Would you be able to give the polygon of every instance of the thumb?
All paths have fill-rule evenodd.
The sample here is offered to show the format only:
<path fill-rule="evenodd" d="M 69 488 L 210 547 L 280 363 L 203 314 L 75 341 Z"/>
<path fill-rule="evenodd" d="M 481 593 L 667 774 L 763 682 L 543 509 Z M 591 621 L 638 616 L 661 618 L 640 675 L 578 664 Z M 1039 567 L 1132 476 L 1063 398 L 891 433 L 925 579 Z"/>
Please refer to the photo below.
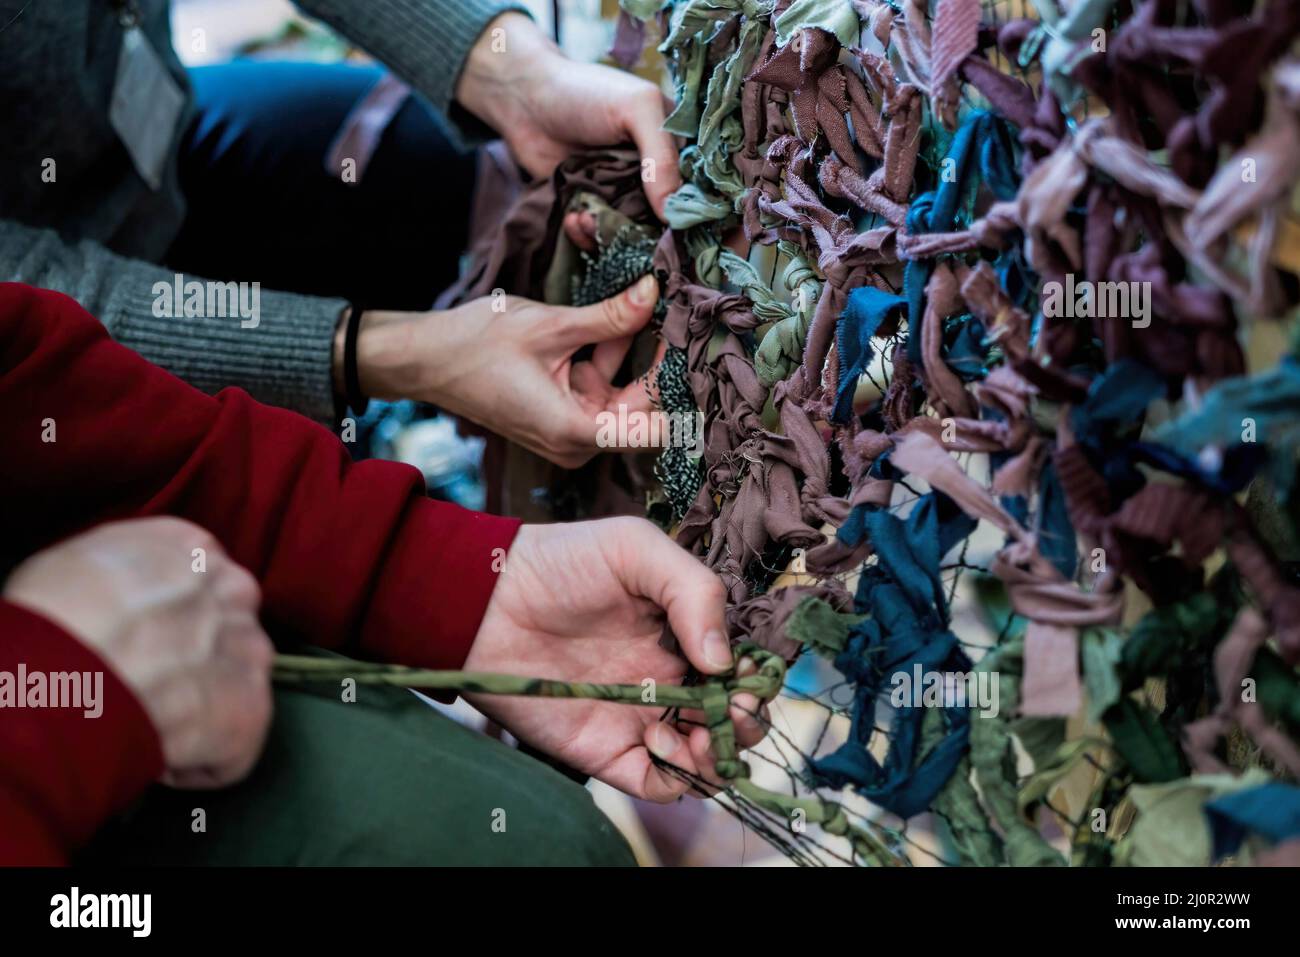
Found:
<path fill-rule="evenodd" d="M 664 611 L 683 655 L 702 673 L 715 674 L 728 670 L 732 664 L 732 653 L 724 621 L 725 590 L 720 579 L 696 558 L 647 520 L 629 520 L 625 529 L 620 529 L 619 543 L 623 546 L 623 569 L 629 590 L 654 602 Z"/>
<path fill-rule="evenodd" d="M 648 323 L 658 299 L 658 283 L 653 274 L 648 274 L 620 294 L 589 306 L 568 309 L 560 337 L 564 347 L 571 348 L 618 339 L 636 333 Z"/>

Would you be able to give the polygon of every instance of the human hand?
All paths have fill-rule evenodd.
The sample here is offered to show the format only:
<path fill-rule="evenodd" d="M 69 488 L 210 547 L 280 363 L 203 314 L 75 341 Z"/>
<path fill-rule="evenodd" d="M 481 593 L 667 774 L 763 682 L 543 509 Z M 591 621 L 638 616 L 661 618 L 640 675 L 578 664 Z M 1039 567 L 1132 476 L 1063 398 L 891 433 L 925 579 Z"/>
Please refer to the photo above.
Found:
<path fill-rule="evenodd" d="M 687 660 L 660 645 L 665 616 L 689 662 L 706 675 L 727 672 L 733 664 L 723 616 L 725 592 L 718 578 L 653 525 L 641 519 L 619 518 L 590 522 L 523 526 L 510 550 L 464 667 L 470 671 L 525 675 L 566 681 L 640 684 L 650 678 L 658 684 L 680 683 L 687 671 Z M 597 701 L 470 695 L 473 704 L 522 740 L 577 769 L 637 797 L 666 803 L 689 791 L 688 782 L 655 764 L 650 753 L 711 785 L 718 785 L 708 729 L 698 725 L 683 733 L 660 719 L 664 707 Z M 740 746 L 750 747 L 764 736 L 759 700 L 744 692 L 733 697 L 731 712 Z"/>
<path fill-rule="evenodd" d="M 182 788 L 217 788 L 244 778 L 260 754 L 272 712 L 270 673 L 273 649 L 257 618 L 261 590 L 253 576 L 230 560 L 210 533 L 184 520 L 161 517 L 106 524 L 30 556 L 14 570 L 4 585 L 3 598 L 47 617 L 96 652 L 136 695 L 159 733 L 166 769 L 163 782 Z M 205 571 L 196 571 L 195 549 L 202 548 Z"/>
<path fill-rule="evenodd" d="M 653 83 L 608 66 L 571 61 L 529 19 L 521 13 L 506 13 L 493 20 L 469 54 L 456 89 L 455 100 L 502 135 L 517 161 L 534 176 L 548 177 L 559 163 L 581 147 L 613 145 L 630 140 L 642 155 L 646 196 L 657 214 L 664 219 L 664 202 L 681 184 L 676 146 L 671 135 L 661 128 L 666 115 L 664 95 Z"/>
<path fill-rule="evenodd" d="M 601 413 L 656 416 L 645 385 L 638 381 L 619 389 L 610 384 L 637 333 L 649 321 L 658 295 L 656 279 L 649 275 L 616 297 L 581 308 L 552 306 L 514 297 L 485 297 L 440 313 L 364 313 L 357 344 L 360 385 L 365 394 L 382 399 L 411 398 L 425 401 L 485 427 L 565 468 L 577 468 L 600 451 Z M 596 344 L 590 360 L 573 362 L 574 352 L 588 344 Z M 665 429 L 646 427 L 647 436 L 665 435 Z"/>

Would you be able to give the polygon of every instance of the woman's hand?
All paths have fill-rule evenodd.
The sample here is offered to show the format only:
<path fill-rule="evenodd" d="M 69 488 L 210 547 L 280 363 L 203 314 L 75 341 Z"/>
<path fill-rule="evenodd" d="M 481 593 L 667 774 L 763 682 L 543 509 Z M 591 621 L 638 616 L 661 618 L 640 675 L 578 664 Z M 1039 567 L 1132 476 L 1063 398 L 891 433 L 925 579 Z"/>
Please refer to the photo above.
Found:
<path fill-rule="evenodd" d="M 655 685 L 681 683 L 689 663 L 706 675 L 729 671 L 733 659 L 724 626 L 724 588 L 716 576 L 646 520 L 623 518 L 581 523 L 523 526 L 510 550 L 464 669 L 571 681 Z M 718 784 L 707 728 L 698 725 L 685 732 L 662 720 L 663 706 L 591 701 L 472 695 L 469 700 L 520 739 L 573 767 L 637 797 L 666 803 L 691 789 L 688 781 L 656 765 L 650 754 L 709 784 Z M 763 737 L 758 701 L 750 694 L 734 696 L 731 712 L 740 745 L 751 746 Z M 665 620 L 670 624 L 687 660 L 661 646 Z"/>
<path fill-rule="evenodd" d="M 485 297 L 441 313 L 364 313 L 357 347 L 360 384 L 365 394 L 382 399 L 411 398 L 427 402 L 485 427 L 565 468 L 577 468 L 601 450 L 602 412 L 620 416 L 655 416 L 650 397 L 640 380 L 620 389 L 610 384 L 631 345 L 633 335 L 648 323 L 658 296 L 655 277 L 649 275 L 618 296 L 584 308 L 552 306 L 513 297 Z M 573 362 L 574 352 L 594 343 L 591 359 Z M 646 420 L 646 434 L 663 436 L 667 430 Z"/>
<path fill-rule="evenodd" d="M 529 18 L 519 13 L 506 13 L 493 20 L 470 53 L 456 89 L 456 101 L 497 131 L 506 141 L 517 161 L 534 176 L 548 177 L 560 162 L 581 147 L 614 145 L 631 140 L 641 153 L 646 196 L 661 219 L 666 198 L 681 185 L 676 146 L 671 135 L 661 129 L 665 116 L 665 99 L 655 84 L 605 65 L 569 61 Z"/>

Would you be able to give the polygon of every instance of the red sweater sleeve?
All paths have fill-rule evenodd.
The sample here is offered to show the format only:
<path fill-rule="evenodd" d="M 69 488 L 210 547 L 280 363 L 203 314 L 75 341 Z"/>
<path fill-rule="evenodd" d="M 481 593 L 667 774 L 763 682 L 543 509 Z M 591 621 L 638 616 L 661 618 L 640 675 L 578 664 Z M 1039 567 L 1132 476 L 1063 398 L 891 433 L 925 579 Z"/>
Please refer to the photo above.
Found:
<path fill-rule="evenodd" d="M 46 618 L 0 600 L 0 681 L 6 682 L 0 719 L 0 865 L 51 865 L 65 862 L 70 851 L 84 843 L 103 820 L 119 811 L 163 773 L 163 759 L 156 731 L 135 696 L 95 654 Z M 92 711 L 63 708 L 17 709 L 12 694 L 25 694 L 26 688 L 16 686 L 20 674 L 91 673 L 102 675 L 102 688 Z"/>
<path fill-rule="evenodd" d="M 365 657 L 433 668 L 459 668 L 468 653 L 518 522 L 474 513 L 426 498 L 418 469 L 379 460 L 353 464 L 338 437 L 294 413 L 258 404 L 240 390 L 228 389 L 210 398 L 109 339 L 102 325 L 66 296 L 15 284 L 0 284 L 0 441 L 7 463 L 0 471 L 0 548 L 11 563 L 71 533 L 109 519 L 167 514 L 189 519 L 214 534 L 234 560 L 254 573 L 263 588 L 263 620 L 275 634 Z M 229 335 L 257 335 L 232 322 Z M 177 323 L 221 320 L 176 319 Z"/>

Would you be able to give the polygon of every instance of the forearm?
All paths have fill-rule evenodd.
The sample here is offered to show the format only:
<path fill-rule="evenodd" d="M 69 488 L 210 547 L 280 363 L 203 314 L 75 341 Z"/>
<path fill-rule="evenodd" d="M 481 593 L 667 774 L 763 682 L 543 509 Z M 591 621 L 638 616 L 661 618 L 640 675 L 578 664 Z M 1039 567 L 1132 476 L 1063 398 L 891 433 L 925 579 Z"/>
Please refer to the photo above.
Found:
<path fill-rule="evenodd" d="M 509 0 L 304 0 L 294 0 L 305 13 L 321 19 L 376 58 L 414 88 L 440 112 L 451 117 L 455 90 L 471 50 L 489 25 L 502 12 L 512 10 L 527 13 L 523 4 Z"/>
<path fill-rule="evenodd" d="M 207 398 L 107 339 L 97 322 L 62 297 L 7 284 L 0 287 L 0 402 L 10 413 L 0 421 L 0 442 L 23 467 L 0 474 L 0 516 L 8 532 L 4 547 L 23 555 L 105 519 L 167 514 L 189 519 L 215 535 L 234 561 L 251 571 L 263 587 L 263 616 L 273 633 L 370 657 L 430 667 L 459 667 L 469 648 L 518 523 L 480 515 L 426 499 L 419 471 L 396 463 L 372 461 L 354 464 L 337 438 L 298 416 L 255 403 L 235 389 Z"/>
<path fill-rule="evenodd" d="M 64 292 L 101 320 L 115 339 L 199 389 L 212 394 L 229 385 L 242 388 L 259 401 L 290 408 L 323 423 L 333 417 L 332 344 L 343 301 L 258 289 L 256 321 L 237 317 L 173 316 L 177 274 L 155 264 L 123 258 L 92 242 L 67 243 L 51 230 L 36 229 L 9 221 L 0 221 L 0 279 Z M 185 274 L 183 282 L 199 279 Z"/>

